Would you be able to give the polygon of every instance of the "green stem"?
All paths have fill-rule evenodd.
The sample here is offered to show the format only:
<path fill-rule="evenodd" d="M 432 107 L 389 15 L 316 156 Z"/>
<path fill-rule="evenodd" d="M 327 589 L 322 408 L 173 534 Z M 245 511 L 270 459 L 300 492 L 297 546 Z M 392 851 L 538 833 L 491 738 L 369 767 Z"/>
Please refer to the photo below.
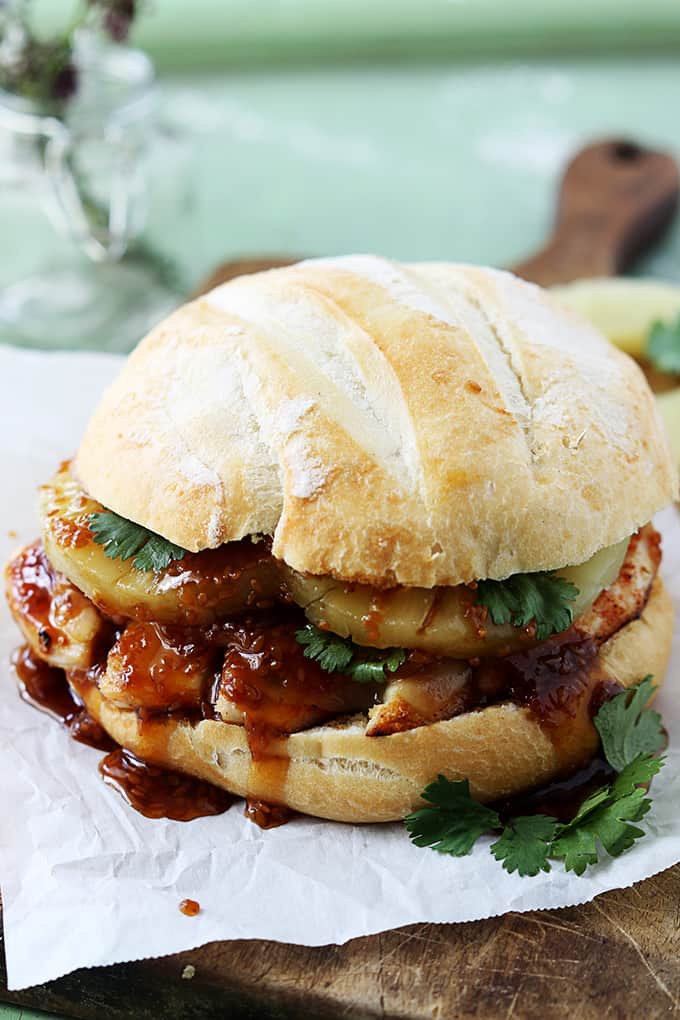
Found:
<path fill-rule="evenodd" d="M 75 31 L 84 24 L 87 19 L 89 12 L 89 5 L 86 0 L 80 0 L 80 4 L 76 5 L 75 12 L 70 22 L 65 29 L 63 33 L 64 40 L 68 40 Z"/>

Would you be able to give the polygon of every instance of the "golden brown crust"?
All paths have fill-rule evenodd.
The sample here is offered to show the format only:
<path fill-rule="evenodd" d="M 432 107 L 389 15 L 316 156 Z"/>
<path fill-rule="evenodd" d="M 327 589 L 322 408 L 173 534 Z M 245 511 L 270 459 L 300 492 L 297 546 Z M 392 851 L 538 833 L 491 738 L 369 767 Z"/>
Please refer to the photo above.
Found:
<path fill-rule="evenodd" d="M 539 785 L 583 764 L 595 750 L 597 738 L 586 710 L 560 729 L 560 744 L 554 743 L 528 710 L 511 704 L 501 704 L 460 715 L 452 719 L 384 737 L 365 736 L 366 717 L 333 726 L 320 726 L 292 735 L 279 748 L 291 757 L 282 791 L 276 793 L 293 809 L 327 818 L 356 822 L 386 821 L 401 818 L 418 805 L 420 792 L 440 772 L 453 779 L 469 778 L 473 795 L 488 802 Z M 103 698 L 95 687 L 79 689 L 90 711 L 118 742 L 149 761 L 203 778 L 238 794 L 274 800 L 266 771 L 253 770 L 243 726 L 209 720 L 196 723 L 166 719 L 141 723 L 133 711 L 119 709 Z M 667 592 L 657 577 L 643 615 L 623 628 L 601 647 L 599 663 L 608 675 L 628 687 L 650 672 L 661 687 L 668 662 L 673 624 L 673 606 Z"/>
<path fill-rule="evenodd" d="M 274 533 L 274 553 L 297 570 L 383 586 L 395 584 L 430 587 L 576 564 L 630 534 L 673 498 L 677 481 L 652 396 L 637 365 L 538 288 L 496 270 L 440 264 L 404 266 L 365 256 L 309 262 L 231 281 L 176 312 L 138 347 L 101 403 L 86 432 L 74 467 L 85 489 L 105 505 L 193 551 L 259 532 Z"/>

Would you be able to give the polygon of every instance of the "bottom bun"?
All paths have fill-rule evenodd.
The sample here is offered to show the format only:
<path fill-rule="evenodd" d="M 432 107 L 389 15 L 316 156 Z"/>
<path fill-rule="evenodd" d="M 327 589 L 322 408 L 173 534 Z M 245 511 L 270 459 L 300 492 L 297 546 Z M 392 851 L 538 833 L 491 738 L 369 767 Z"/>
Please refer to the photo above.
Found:
<path fill-rule="evenodd" d="M 285 804 L 297 811 L 329 819 L 351 822 L 381 822 L 400 819 L 422 803 L 420 793 L 440 772 L 453 780 L 468 778 L 474 797 L 486 802 L 510 796 L 544 784 L 584 766 L 597 749 L 598 739 L 589 711 L 590 697 L 605 675 L 627 687 L 653 673 L 657 687 L 662 684 L 669 658 L 673 624 L 673 605 L 661 581 L 656 578 L 642 616 L 628 624 L 606 642 L 586 674 L 584 694 L 574 715 L 566 717 L 552 735 L 527 708 L 508 702 L 485 707 L 448 720 L 385 736 L 365 736 L 365 715 L 293 734 L 271 748 L 274 756 L 258 763 L 252 760 L 244 727 L 210 719 L 198 721 L 168 717 L 141 721 L 134 711 L 121 709 L 104 699 L 95 686 L 74 685 L 91 713 L 117 742 L 147 762 L 199 777 L 239 795 Z"/>

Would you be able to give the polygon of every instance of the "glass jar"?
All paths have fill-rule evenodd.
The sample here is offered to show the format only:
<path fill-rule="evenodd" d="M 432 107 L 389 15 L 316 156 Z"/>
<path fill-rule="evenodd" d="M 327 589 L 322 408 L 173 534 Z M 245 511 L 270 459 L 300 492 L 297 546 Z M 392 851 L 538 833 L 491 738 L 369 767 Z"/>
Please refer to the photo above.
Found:
<path fill-rule="evenodd" d="M 62 115 L 0 89 L 0 340 L 45 348 L 92 348 L 127 351 L 153 324 L 179 303 L 178 287 L 165 260 L 142 243 L 151 198 L 153 167 L 163 140 L 158 120 L 158 103 L 152 64 L 143 52 L 110 44 L 83 30 L 76 39 L 74 55 L 79 83 L 77 94 L 66 104 Z M 174 170 L 182 175 L 182 160 L 177 160 Z"/>

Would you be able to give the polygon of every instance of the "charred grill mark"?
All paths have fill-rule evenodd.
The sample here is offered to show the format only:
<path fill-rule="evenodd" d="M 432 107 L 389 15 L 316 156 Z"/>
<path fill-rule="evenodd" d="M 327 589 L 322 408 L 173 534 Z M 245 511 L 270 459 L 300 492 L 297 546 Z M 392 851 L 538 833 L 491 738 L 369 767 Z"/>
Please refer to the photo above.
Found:
<path fill-rule="evenodd" d="M 631 537 L 626 555 L 618 576 L 612 585 L 601 593 L 588 611 L 575 621 L 574 627 L 581 633 L 593 637 L 600 645 L 627 624 L 640 617 L 646 606 L 654 579 L 661 561 L 661 537 L 652 524 L 648 524 Z"/>

